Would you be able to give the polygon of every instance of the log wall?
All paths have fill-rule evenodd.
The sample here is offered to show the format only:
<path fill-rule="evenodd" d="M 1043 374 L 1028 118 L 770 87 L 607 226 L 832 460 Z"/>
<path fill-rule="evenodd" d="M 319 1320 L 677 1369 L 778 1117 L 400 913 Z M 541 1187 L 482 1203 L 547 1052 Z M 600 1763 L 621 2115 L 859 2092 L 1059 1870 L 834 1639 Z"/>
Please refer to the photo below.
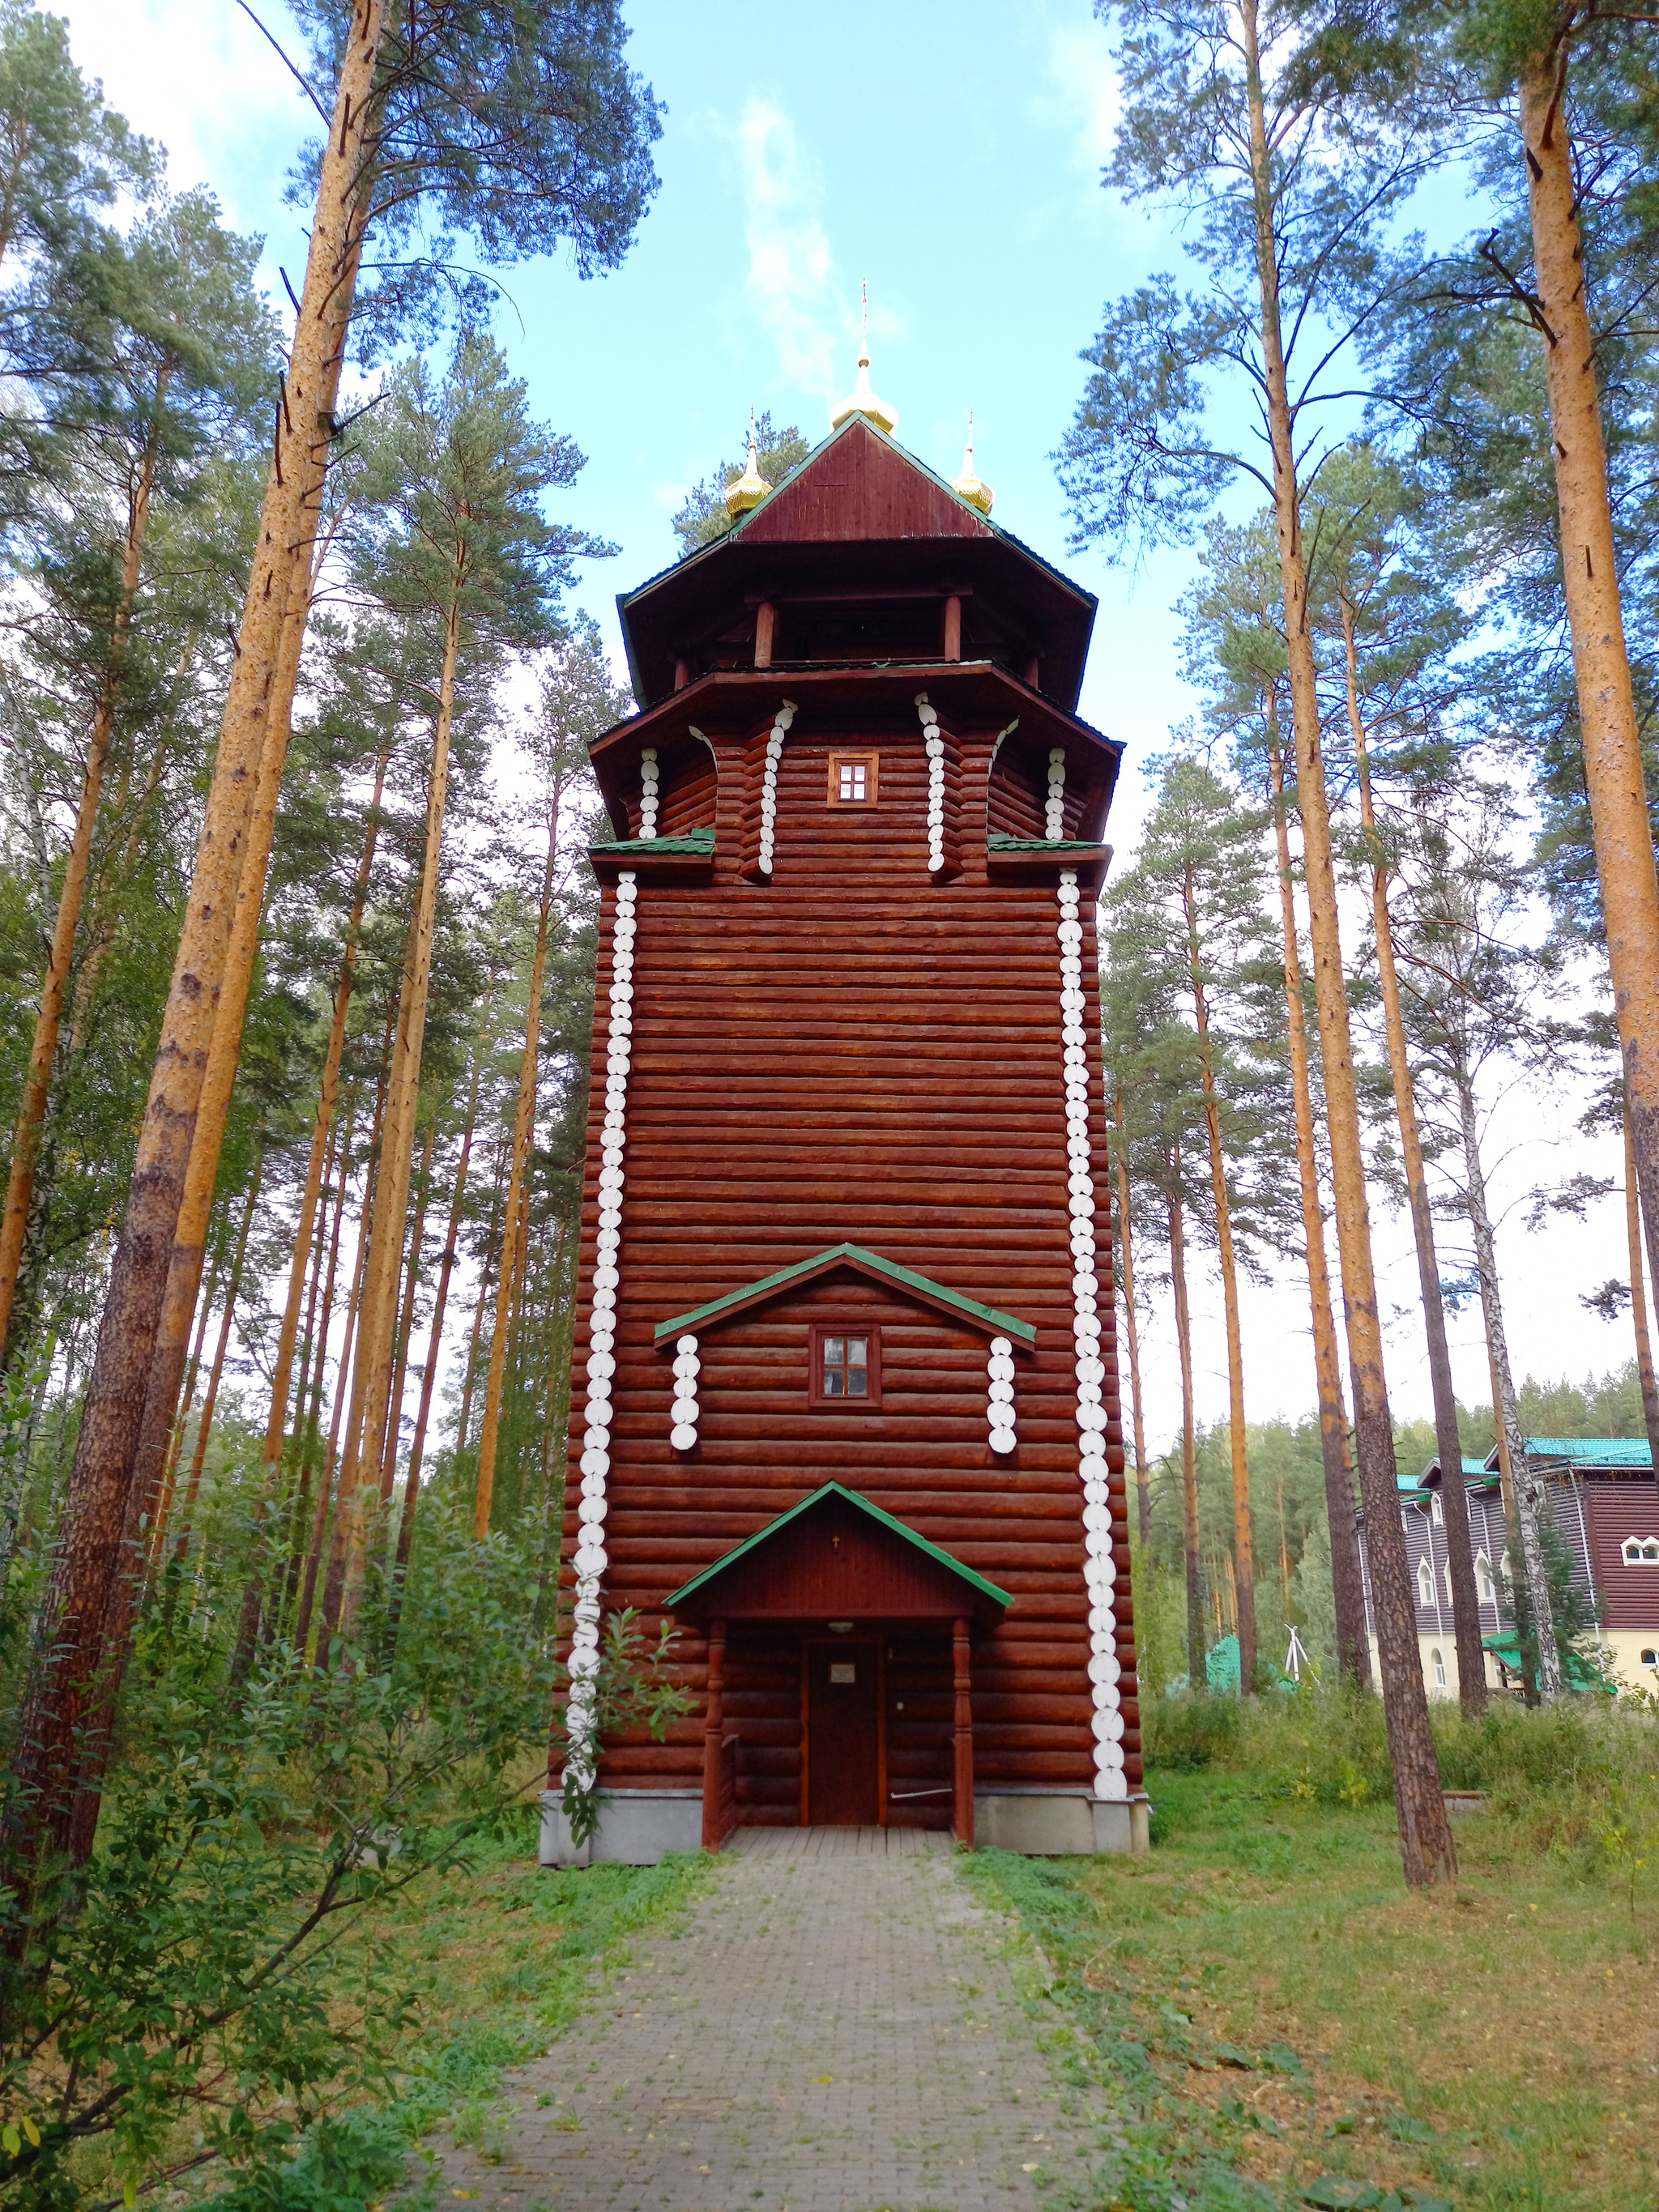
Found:
<path fill-rule="evenodd" d="M 927 763 L 919 722 L 816 727 L 798 713 L 781 755 L 772 879 L 744 873 L 757 762 L 775 707 L 757 726 L 708 732 L 719 759 L 718 792 L 685 796 L 719 831 L 711 881 L 660 881 L 640 861 L 606 1545 L 606 1605 L 637 1607 L 652 1635 L 667 1595 L 830 1477 L 846 1483 L 1015 1595 L 1006 1619 L 973 1645 L 975 1754 L 979 1786 L 1090 1788 L 1093 1775 L 1082 1497 L 1078 1467 L 1055 866 L 1045 882 L 987 878 L 988 776 L 995 730 L 957 730 L 956 874 L 936 883 L 927 874 Z M 671 1350 L 654 1347 L 655 1324 L 846 1239 L 1035 1325 L 1036 1353 L 1017 1361 L 1018 1453 L 998 1460 L 987 1445 L 985 1338 L 860 1276 L 835 1275 L 701 1334 L 699 1442 L 689 1455 L 670 1445 Z M 799 1643 L 733 1626 L 726 1661 L 726 1721 L 740 1735 L 740 1818 L 795 1820 L 800 1796 Z M 1112 1334 L 1110 1212 L 1098 1032 L 1089 1021 L 1097 1253 L 1127 1780 L 1141 1781 L 1123 1462 Z M 951 1657 L 946 1634 L 893 1638 L 887 1687 L 890 1789 L 948 1783 Z M 808 1404 L 807 1331 L 815 1320 L 866 1318 L 883 1333 L 880 1409 L 816 1408 Z M 702 1757 L 700 1705 L 659 1745 L 630 1741 L 605 1747 L 600 1786 L 698 1783 Z M 825 804 L 828 753 L 849 747 L 879 751 L 879 804 L 867 810 Z M 580 1377 L 587 1348 L 603 1098 L 596 1092 L 587 1155 L 575 1363 Z M 605 862 L 594 1067 L 603 1067 L 616 897 Z M 684 1680 L 700 1698 L 706 1648 L 686 1630 L 678 1649 Z M 894 1807 L 894 1816 L 948 1826 L 949 1797 Z M 1091 900 L 1084 896 L 1084 975 L 1097 958 Z M 565 1521 L 565 1583 L 577 1534 L 574 1480 Z M 571 1466 L 581 1453 L 580 1386 L 573 1394 Z"/>

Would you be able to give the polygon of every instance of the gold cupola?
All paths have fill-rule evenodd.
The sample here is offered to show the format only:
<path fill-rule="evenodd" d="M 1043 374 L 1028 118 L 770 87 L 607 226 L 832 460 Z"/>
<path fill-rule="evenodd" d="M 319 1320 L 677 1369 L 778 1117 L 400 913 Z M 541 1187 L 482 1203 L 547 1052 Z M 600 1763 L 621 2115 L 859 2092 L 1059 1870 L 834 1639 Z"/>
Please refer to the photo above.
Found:
<path fill-rule="evenodd" d="M 961 471 L 952 488 L 959 496 L 988 518 L 994 498 L 994 489 L 977 477 L 974 465 L 973 430 L 973 414 L 971 409 L 969 415 L 967 441 Z"/>
<path fill-rule="evenodd" d="M 730 515 L 733 520 L 755 507 L 774 488 L 759 472 L 755 431 L 755 414 L 751 407 L 746 465 L 743 472 L 730 481 L 725 490 L 724 498 Z"/>
<path fill-rule="evenodd" d="M 867 279 L 862 288 L 862 339 L 854 391 L 830 410 L 831 428 L 837 428 L 854 414 L 862 415 L 890 435 L 896 427 L 897 411 L 874 393 L 871 384 L 867 332 Z"/>

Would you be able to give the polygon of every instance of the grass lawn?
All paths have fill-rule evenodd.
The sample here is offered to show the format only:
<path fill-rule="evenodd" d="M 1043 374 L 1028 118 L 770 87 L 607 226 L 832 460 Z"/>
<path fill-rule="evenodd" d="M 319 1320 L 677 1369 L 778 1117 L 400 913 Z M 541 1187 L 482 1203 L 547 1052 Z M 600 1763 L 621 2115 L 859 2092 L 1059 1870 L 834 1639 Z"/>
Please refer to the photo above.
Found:
<path fill-rule="evenodd" d="M 654 1869 L 604 1865 L 576 1872 L 538 1868 L 533 1808 L 500 1837 L 480 1842 L 467 1865 L 416 1885 L 349 1939 L 337 1991 L 336 2020 L 349 2029 L 374 2019 L 389 2048 L 385 2105 L 335 2113 L 314 2127 L 282 2180 L 239 2185 L 207 2198 L 222 2212 L 343 2212 L 375 2201 L 405 2177 L 409 2153 L 437 2125 L 489 2156 L 503 2069 L 545 2051 L 629 1955 L 631 1938 L 675 1917 L 708 1879 L 713 1863 L 697 1855 L 671 1857 Z M 386 2033 L 392 2017 L 402 2020 L 401 2033 Z"/>
<path fill-rule="evenodd" d="M 984 1854 L 974 1874 L 1017 1911 L 1057 1971 L 1054 1995 L 1100 2052 L 1099 2078 L 1122 2089 L 1127 2126 L 1103 2167 L 1096 2207 L 1159 2212 L 1186 2199 L 1194 2211 L 1317 2202 L 1368 2204 L 1443 2201 L 1461 2212 L 1659 2212 L 1659 1892 L 1648 1870 L 1630 1887 L 1521 1850 L 1498 1820 L 1458 1823 L 1461 1880 L 1455 1894 L 1408 1894 L 1402 1884 L 1392 1807 L 1326 1809 L 1263 1801 L 1244 1777 L 1184 1771 L 1149 1778 L 1157 1815 L 1150 1857 L 1040 1863 Z"/>

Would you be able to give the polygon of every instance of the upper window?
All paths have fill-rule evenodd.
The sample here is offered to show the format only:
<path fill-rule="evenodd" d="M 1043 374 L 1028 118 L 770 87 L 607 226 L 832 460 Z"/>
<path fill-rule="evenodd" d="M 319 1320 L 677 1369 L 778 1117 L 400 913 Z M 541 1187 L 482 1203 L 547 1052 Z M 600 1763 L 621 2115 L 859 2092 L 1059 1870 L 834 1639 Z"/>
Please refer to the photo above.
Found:
<path fill-rule="evenodd" d="M 835 806 L 873 805 L 878 802 L 879 755 L 874 752 L 831 752 L 829 757 L 827 803 Z"/>
<path fill-rule="evenodd" d="M 1491 1565 L 1486 1555 L 1483 1552 L 1476 1554 L 1474 1564 L 1475 1577 L 1478 1598 L 1482 1601 L 1493 1601 L 1496 1595 Z"/>
<path fill-rule="evenodd" d="M 872 1327 L 853 1328 L 828 1323 L 811 1329 L 811 1401 L 814 1404 L 853 1408 L 866 1407 L 880 1403 L 880 1352 L 878 1330 Z"/>
<path fill-rule="evenodd" d="M 1432 1571 L 1427 1559 L 1419 1561 L 1417 1574 L 1419 1604 L 1425 1608 L 1431 1607 L 1434 1603 L 1434 1589 Z"/>
<path fill-rule="evenodd" d="M 1632 1537 L 1625 1540 L 1622 1547 L 1622 1556 L 1626 1564 L 1659 1565 L 1659 1538 L 1644 1538 Z"/>

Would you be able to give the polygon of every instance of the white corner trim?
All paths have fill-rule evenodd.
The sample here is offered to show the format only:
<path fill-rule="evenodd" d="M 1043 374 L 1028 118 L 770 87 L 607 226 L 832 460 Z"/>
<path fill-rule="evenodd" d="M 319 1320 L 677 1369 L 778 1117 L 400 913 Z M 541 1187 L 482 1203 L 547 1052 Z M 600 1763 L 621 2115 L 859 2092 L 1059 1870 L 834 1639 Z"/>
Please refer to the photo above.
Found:
<path fill-rule="evenodd" d="M 1091 1156 L 1091 1119 L 1077 871 L 1066 869 L 1060 873 L 1058 896 L 1061 1031 L 1067 1134 L 1067 1200 L 1073 1288 L 1075 1414 L 1079 1437 L 1079 1477 L 1084 1489 L 1085 1577 L 1090 1601 L 1091 1681 L 1097 1798 L 1121 1801 L 1128 1796 L 1122 1741 L 1124 1734 L 1114 1596 L 1117 1571 L 1113 1553 L 1103 1395 Z M 1051 796 L 1050 819 L 1059 802 Z"/>
<path fill-rule="evenodd" d="M 1015 1368 L 1011 1340 L 1000 1335 L 990 1340 L 988 1359 L 988 1419 L 990 1449 L 1001 1456 L 1013 1453 L 1017 1443 L 1014 1395 Z"/>
<path fill-rule="evenodd" d="M 608 1560 L 605 1547 L 615 1355 L 615 1319 L 619 1270 L 628 1079 L 631 1058 L 631 1013 L 637 896 L 635 872 L 623 869 L 617 877 L 611 951 L 611 1018 L 605 1054 L 605 1112 L 601 1137 L 600 1210 L 592 1282 L 581 1474 L 580 1529 L 574 1556 L 575 1599 L 566 1724 L 570 1744 L 565 1774 L 585 1790 L 592 1789 L 597 1770 L 597 1684 L 601 1584 Z"/>
<path fill-rule="evenodd" d="M 926 692 L 915 694 L 915 703 L 924 734 L 928 768 L 928 793 L 927 819 L 929 873 L 936 875 L 942 872 L 945 864 L 944 844 L 945 744 L 938 726 L 938 714 L 928 702 Z"/>
<path fill-rule="evenodd" d="M 647 746 L 641 753 L 641 839 L 653 839 L 657 834 L 659 785 L 657 749 Z"/>
<path fill-rule="evenodd" d="M 1048 787 L 1045 807 L 1045 838 L 1051 842 L 1061 840 L 1064 834 L 1063 811 L 1066 775 L 1066 756 L 1063 747 L 1054 747 L 1048 753 Z"/>
<path fill-rule="evenodd" d="M 775 850 L 778 769 L 786 738 L 797 711 L 794 702 L 784 699 L 776 714 L 767 742 L 762 789 L 758 864 L 761 874 L 771 876 Z"/>

